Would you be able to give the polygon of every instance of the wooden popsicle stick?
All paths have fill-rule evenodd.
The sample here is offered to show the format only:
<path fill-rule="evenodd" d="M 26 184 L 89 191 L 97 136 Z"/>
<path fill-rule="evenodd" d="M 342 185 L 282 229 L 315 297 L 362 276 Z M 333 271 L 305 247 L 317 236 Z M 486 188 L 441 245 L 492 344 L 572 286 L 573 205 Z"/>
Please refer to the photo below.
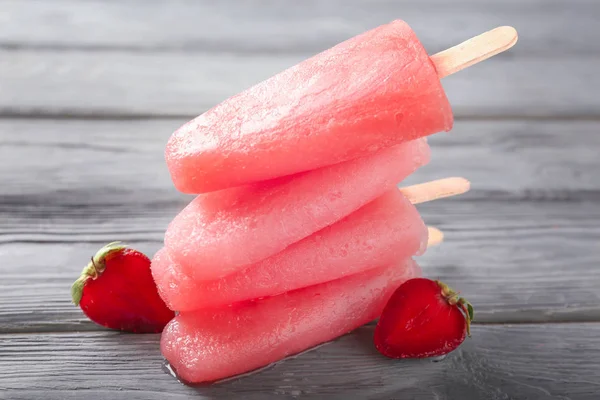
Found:
<path fill-rule="evenodd" d="M 464 178 L 460 177 L 451 177 L 400 188 L 400 190 L 406 198 L 407 197 L 412 204 L 418 204 L 430 201 L 462 194 L 467 192 L 470 188 L 470 182 Z"/>
<path fill-rule="evenodd" d="M 515 28 L 508 26 L 503 26 L 494 29 L 472 38 L 460 44 L 440 52 L 430 57 L 436 69 L 440 79 L 480 62 L 511 48 L 518 41 L 518 34 Z"/>
<path fill-rule="evenodd" d="M 436 228 L 431 226 L 427 226 L 428 232 L 428 237 L 427 248 L 432 247 L 438 245 L 443 241 L 444 237 L 444 236 L 443 232 Z"/>

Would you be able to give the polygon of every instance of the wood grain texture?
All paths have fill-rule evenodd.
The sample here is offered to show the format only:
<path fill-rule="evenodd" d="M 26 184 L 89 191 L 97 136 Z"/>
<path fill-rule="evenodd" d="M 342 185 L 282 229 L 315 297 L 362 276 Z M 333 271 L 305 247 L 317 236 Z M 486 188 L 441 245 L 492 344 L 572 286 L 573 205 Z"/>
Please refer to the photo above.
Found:
<path fill-rule="evenodd" d="M 247 2 L 177 1 L 66 1 L 37 2 L 27 1 L 2 1 L 3 17 L 0 29 L 0 87 L 5 95 L 0 98 L 0 115 L 88 115 L 195 116 L 228 97 L 292 65 L 349 37 L 398 17 L 409 20 L 431 54 L 499 25 L 512 24 L 520 30 L 521 41 L 509 52 L 443 81 L 457 116 L 568 117 L 581 116 L 598 118 L 600 79 L 596 71 L 600 62 L 599 25 L 594 21 L 600 10 L 598 2 L 586 0 L 568 1 L 486 1 L 464 0 L 450 3 L 438 0 L 418 2 L 340 0 L 324 2 L 314 0 L 309 3 L 258 1 Z"/>
<path fill-rule="evenodd" d="M 600 272 L 596 266 L 600 256 L 600 228 L 597 223 L 600 218 L 600 207 L 592 203 L 576 204 L 555 202 L 535 203 L 483 201 L 449 201 L 428 204 L 419 207 L 425 221 L 443 230 L 446 235 L 443 245 L 431 249 L 419 260 L 425 275 L 441 279 L 460 290 L 477 307 L 476 323 L 547 321 L 600 321 Z M 131 212 L 118 215 L 90 216 L 58 213 L 47 217 L 49 222 L 37 219 L 29 220 L 22 216 L 14 218 L 15 223 L 3 227 L 3 243 L 0 247 L 0 263 L 2 270 L 0 285 L 0 332 L 92 330 L 98 328 L 84 318 L 79 309 L 70 304 L 69 287 L 89 258 L 102 244 L 115 240 L 123 240 L 151 255 L 161 246 L 163 232 L 175 210 L 171 208 L 158 213 Z"/>
<path fill-rule="evenodd" d="M 77 116 L 179 116 L 189 118 L 200 114 L 229 97 L 307 58 L 294 54 L 261 55 L 233 53 L 229 54 L 185 53 L 165 54 L 153 53 L 91 52 L 65 52 L 28 50 L 12 52 L 0 50 L 0 85 L 4 94 L 0 99 L 0 114 L 6 116 L 70 115 Z M 457 117 L 489 116 L 521 118 L 528 117 L 553 118 L 599 118 L 600 100 L 596 94 L 600 91 L 600 75 L 596 73 L 600 60 L 600 55 L 584 58 L 532 58 L 513 56 L 510 51 L 445 79 L 443 84 Z"/>
<path fill-rule="evenodd" d="M 329 398 L 365 399 L 480 399 L 493 400 L 550 399 L 595 400 L 600 390 L 600 324 L 543 324 L 514 326 L 474 326 L 472 338 L 442 361 L 421 360 L 399 361 L 386 359 L 379 355 L 372 345 L 373 326 L 366 326 L 333 342 L 252 375 L 210 386 L 192 387 L 182 385 L 162 370 L 163 360 L 159 352 L 157 335 L 132 335 L 108 333 L 95 333 L 0 335 L 0 398 L 15 400 L 36 398 L 53 399 L 121 399 L 142 398 L 146 399 L 227 398 L 261 399 L 300 398 L 322 399 Z"/>
<path fill-rule="evenodd" d="M 189 197 L 176 195 L 164 159 L 164 147 L 171 133 L 187 120 L 183 119 L 124 121 L 51 120 L 0 120 L 0 175 L 2 179 L 2 206 L 6 213 L 12 213 L 11 205 L 30 211 L 51 208 L 71 213 L 78 212 L 77 207 L 111 205 L 117 208 L 153 204 L 156 212 L 166 203 L 186 201 Z M 600 144 L 600 122 L 488 121 L 457 121 L 452 132 L 433 135 L 429 139 L 433 152 L 431 162 L 406 181 L 412 183 L 454 175 L 463 175 L 473 182 L 473 191 L 468 198 L 539 200 L 587 200 L 596 198 L 599 187 L 600 161 L 596 155 Z"/>
<path fill-rule="evenodd" d="M 209 0 L 158 0 L 92 1 L 64 0 L 42 1 L 20 0 L 1 0 L 0 7 L 4 12 L 0 29 L 0 47 L 11 50 L 28 49 L 99 51 L 118 50 L 125 52 L 183 52 L 269 54 L 291 53 L 304 55 L 313 54 L 359 33 L 398 18 L 408 22 L 432 54 L 497 26 L 513 25 L 520 31 L 521 42 L 511 53 L 526 56 L 587 56 L 600 53 L 600 44 L 597 39 L 600 30 L 596 18 L 600 10 L 598 2 L 593 0 L 460 0 L 449 2 L 442 0 L 370 0 L 307 0 L 300 2 L 292 0 L 260 0 L 250 1 L 224 0 L 217 2 Z"/>

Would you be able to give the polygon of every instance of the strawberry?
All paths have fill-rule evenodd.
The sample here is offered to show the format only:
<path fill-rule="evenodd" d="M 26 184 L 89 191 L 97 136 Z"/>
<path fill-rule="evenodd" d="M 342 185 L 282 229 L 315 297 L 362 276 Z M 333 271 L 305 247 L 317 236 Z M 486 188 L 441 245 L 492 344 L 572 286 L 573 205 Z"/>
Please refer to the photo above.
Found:
<path fill-rule="evenodd" d="M 423 278 L 416 278 L 405 282 L 395 291 L 386 305 L 375 329 L 374 344 L 380 353 L 391 358 L 423 358 L 444 355 L 456 349 L 465 339 L 466 335 L 470 336 L 470 324 L 473 317 L 473 306 L 442 282 Z"/>
<path fill-rule="evenodd" d="M 174 311 L 169 310 L 159 295 L 150 270 L 150 260 L 145 255 L 118 242 L 113 242 L 100 249 L 92 258 L 90 262 L 83 270 L 80 277 L 73 284 L 71 290 L 73 303 L 80 306 L 85 315 L 97 324 L 113 329 L 138 333 L 157 333 L 162 331 L 164 327 L 175 315 Z"/>

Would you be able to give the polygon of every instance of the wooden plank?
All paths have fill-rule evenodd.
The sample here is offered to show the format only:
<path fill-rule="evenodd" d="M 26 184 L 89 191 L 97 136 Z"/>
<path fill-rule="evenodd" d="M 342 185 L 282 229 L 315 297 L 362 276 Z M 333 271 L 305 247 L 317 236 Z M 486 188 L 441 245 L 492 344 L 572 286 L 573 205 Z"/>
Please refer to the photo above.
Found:
<path fill-rule="evenodd" d="M 450 3 L 438 0 L 416 2 L 341 0 L 322 2 L 312 0 L 311 4 L 292 2 L 197 2 L 189 0 L 174 2 L 164 0 L 148 2 L 136 0 L 121 2 L 63 0 L 46 2 L 2 1 L 3 16 L 0 28 L 0 73 L 4 95 L 0 100 L 0 115 L 147 115 L 195 116 L 226 98 L 275 73 L 342 40 L 397 17 L 402 17 L 411 23 L 431 53 L 438 51 L 497 25 L 513 23 L 521 32 L 520 44 L 509 53 L 446 80 L 445 85 L 458 116 L 539 116 L 543 117 L 598 116 L 600 80 L 593 67 L 598 64 L 600 43 L 595 39 L 600 33 L 595 17 L 600 10 L 600 4 L 592 0 L 562 1 L 533 0 L 509 2 L 465 0 Z"/>
<path fill-rule="evenodd" d="M 164 147 L 171 134 L 185 119 L 136 121 L 0 120 L 0 173 L 3 177 L 0 203 L 6 214 L 18 212 L 15 208 L 32 213 L 68 213 L 72 216 L 92 213 L 101 217 L 107 212 L 129 214 L 144 205 L 143 213 L 160 213 L 162 207 L 177 207 L 190 197 L 175 194 L 164 160 Z M 506 121 L 489 120 L 476 122 L 458 120 L 452 132 L 434 135 L 428 140 L 432 147 L 432 161 L 406 181 L 411 183 L 455 175 L 463 175 L 473 182 L 473 190 L 468 199 L 587 200 L 596 196 L 599 188 L 600 161 L 596 151 L 600 146 L 600 122 L 568 122 Z"/>
<path fill-rule="evenodd" d="M 594 226 L 600 217 L 600 208 L 597 204 L 518 202 L 509 203 L 456 201 L 450 203 L 428 204 L 418 207 L 424 220 L 429 224 L 436 226 L 446 233 L 444 244 L 429 250 L 419 261 L 426 276 L 440 279 L 463 292 L 466 297 L 471 297 L 479 312 L 478 322 L 511 322 L 600 320 L 600 297 L 596 289 L 600 281 L 600 272 L 595 265 L 600 256 L 600 228 Z"/>
<path fill-rule="evenodd" d="M 410 23 L 430 52 L 436 52 L 499 25 L 513 24 L 520 31 L 522 40 L 511 53 L 529 55 L 586 55 L 600 53 L 600 43 L 596 40 L 600 32 L 596 19 L 600 6 L 596 0 L 461 0 L 450 2 L 439 0 L 404 1 L 390 0 L 367 1 L 363 0 L 253 1 L 168 0 L 90 1 L 64 0 L 44 1 L 0 0 L 3 18 L 0 27 L 0 46 L 9 49 L 37 49 L 99 51 L 114 49 L 137 51 L 264 53 L 315 53 L 361 32 L 397 18 L 403 19 Z"/>
<path fill-rule="evenodd" d="M 166 373 L 158 347 L 159 335 L 134 335 L 103 333 L 0 335 L 0 398 L 13 400 L 37 398 L 52 399 L 78 398 L 95 399 L 148 399 L 223 398 L 270 399 L 306 397 L 313 398 L 403 399 L 410 398 L 463 399 L 554 399 L 589 400 L 596 399 L 600 388 L 600 324 L 544 324 L 513 326 L 474 326 L 473 337 L 442 361 L 420 360 L 399 361 L 382 358 L 372 346 L 372 326 L 366 326 L 338 340 L 254 374 L 215 385 L 193 387 L 182 385 Z"/>
<path fill-rule="evenodd" d="M 476 306 L 478 323 L 548 321 L 600 321 L 600 272 L 596 266 L 600 255 L 600 228 L 597 223 L 600 218 L 600 207 L 596 203 L 462 201 L 448 201 L 419 206 L 425 221 L 442 229 L 447 235 L 441 246 L 430 249 L 419 261 L 426 276 L 441 279 L 462 292 Z M 160 248 L 164 230 L 175 210 L 169 207 L 161 212 L 134 211 L 132 206 L 131 213 L 96 215 L 68 211 L 50 212 L 43 218 L 32 216 L 3 214 L 0 251 L 2 278 L 0 282 L 0 332 L 52 331 L 77 329 L 90 330 L 99 329 L 84 318 L 79 309 L 70 304 L 69 286 L 89 259 L 102 244 L 115 240 L 123 240 L 150 255 Z"/>
<path fill-rule="evenodd" d="M 0 296 L 0 332 L 61 331 L 84 330 L 97 330 L 101 328 L 90 322 L 77 307 L 70 303 L 70 286 L 90 258 L 100 246 L 97 244 L 60 242 L 62 235 L 55 235 L 57 243 L 25 243 L 0 246 L 0 253 L 2 276 L 0 287 L 3 292 Z M 159 246 L 157 242 L 136 242 L 135 246 L 149 255 Z"/>
<path fill-rule="evenodd" d="M 223 100 L 302 60 L 305 56 L 294 54 L 186 53 L 160 53 L 44 51 L 35 50 L 11 51 L 0 51 L 0 75 L 3 95 L 0 99 L 0 115 L 9 116 L 69 115 L 78 116 L 94 115 L 123 116 L 180 116 L 188 119 L 203 112 Z M 600 99 L 594 94 L 600 91 L 600 76 L 595 72 L 600 62 L 600 56 L 593 55 L 577 58 L 559 56 L 552 58 L 521 57 L 507 53 L 448 78 L 443 83 L 457 117 L 537 117 L 544 118 L 599 117 Z"/>

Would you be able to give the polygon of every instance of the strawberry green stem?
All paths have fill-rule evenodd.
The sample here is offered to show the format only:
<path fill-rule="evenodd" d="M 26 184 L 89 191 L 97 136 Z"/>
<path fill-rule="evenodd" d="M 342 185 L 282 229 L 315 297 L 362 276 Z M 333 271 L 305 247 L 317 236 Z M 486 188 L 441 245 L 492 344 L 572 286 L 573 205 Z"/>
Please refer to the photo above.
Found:
<path fill-rule="evenodd" d="M 120 242 L 112 242 L 103 247 L 93 256 L 91 260 L 83 269 L 78 279 L 72 284 L 71 289 L 72 302 L 76 305 L 79 305 L 83 294 L 83 289 L 88 279 L 97 279 L 103 272 L 106 267 L 105 261 L 107 256 L 115 252 L 123 250 L 128 247 Z"/>
<path fill-rule="evenodd" d="M 458 302 L 465 315 L 467 327 L 466 325 L 468 337 L 471 337 L 470 329 L 471 323 L 474 317 L 474 310 L 472 304 L 465 299 L 461 297 Z"/>
<path fill-rule="evenodd" d="M 474 318 L 474 310 L 472 304 L 462 297 L 460 297 L 460 293 L 455 291 L 443 282 L 436 280 L 436 283 L 440 286 L 442 295 L 450 305 L 458 305 L 463 312 L 465 317 L 466 323 L 466 327 L 467 335 L 471 338 L 471 323 Z"/>

